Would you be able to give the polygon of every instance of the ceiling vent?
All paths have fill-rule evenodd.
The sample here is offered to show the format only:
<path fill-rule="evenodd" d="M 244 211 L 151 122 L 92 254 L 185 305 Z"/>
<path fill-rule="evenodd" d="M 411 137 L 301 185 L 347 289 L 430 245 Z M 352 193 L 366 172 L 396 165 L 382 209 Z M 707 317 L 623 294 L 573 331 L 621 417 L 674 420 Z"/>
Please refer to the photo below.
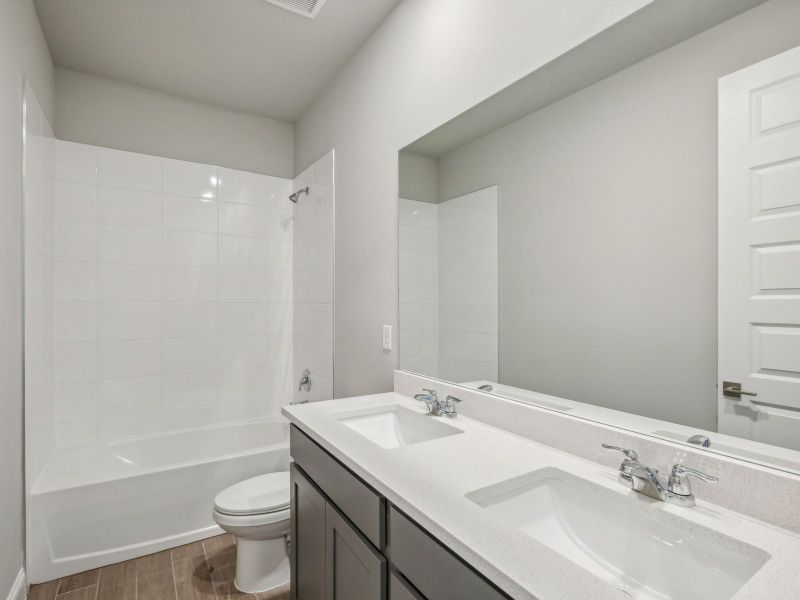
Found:
<path fill-rule="evenodd" d="M 314 18 L 319 13 L 326 1 L 327 0 L 265 0 L 265 1 L 280 7 L 309 18 Z"/>

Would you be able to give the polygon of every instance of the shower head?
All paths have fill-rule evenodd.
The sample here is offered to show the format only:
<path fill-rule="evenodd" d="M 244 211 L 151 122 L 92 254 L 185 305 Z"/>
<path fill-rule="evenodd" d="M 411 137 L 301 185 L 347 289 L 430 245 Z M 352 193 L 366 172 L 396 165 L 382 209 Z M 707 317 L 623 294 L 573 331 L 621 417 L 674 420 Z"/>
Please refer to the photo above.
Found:
<path fill-rule="evenodd" d="M 289 198 L 292 202 L 296 204 L 298 201 L 301 195 L 304 194 L 308 195 L 309 193 L 309 187 L 306 187 L 299 190 L 298 190 L 290 195 Z"/>

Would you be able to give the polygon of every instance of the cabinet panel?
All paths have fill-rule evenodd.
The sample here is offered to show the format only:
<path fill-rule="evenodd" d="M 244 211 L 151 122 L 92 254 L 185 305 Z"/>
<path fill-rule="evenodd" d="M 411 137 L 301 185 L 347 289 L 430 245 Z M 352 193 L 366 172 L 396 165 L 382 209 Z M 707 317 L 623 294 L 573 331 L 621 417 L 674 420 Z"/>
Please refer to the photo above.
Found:
<path fill-rule="evenodd" d="M 325 581 L 325 532 L 326 500 L 315 487 L 301 472 L 295 464 L 291 464 L 291 509 L 292 517 L 291 524 L 292 596 L 293 600 L 319 600 L 324 597 Z"/>
<path fill-rule="evenodd" d="M 385 539 L 384 513 L 382 497 L 348 470 L 296 427 L 292 426 L 290 432 L 291 455 L 296 462 L 313 481 L 377 548 L 382 549 Z"/>
<path fill-rule="evenodd" d="M 426 600 L 414 590 L 397 575 L 393 572 L 389 577 L 389 596 L 388 600 Z"/>
<path fill-rule="evenodd" d="M 508 598 L 434 538 L 400 512 L 392 505 L 389 509 L 388 520 L 387 553 L 393 565 L 429 600 L 500 600 Z"/>
<path fill-rule="evenodd" d="M 329 502 L 326 506 L 326 563 L 325 567 L 326 577 L 326 600 L 385 600 L 387 561 L 344 519 Z"/>

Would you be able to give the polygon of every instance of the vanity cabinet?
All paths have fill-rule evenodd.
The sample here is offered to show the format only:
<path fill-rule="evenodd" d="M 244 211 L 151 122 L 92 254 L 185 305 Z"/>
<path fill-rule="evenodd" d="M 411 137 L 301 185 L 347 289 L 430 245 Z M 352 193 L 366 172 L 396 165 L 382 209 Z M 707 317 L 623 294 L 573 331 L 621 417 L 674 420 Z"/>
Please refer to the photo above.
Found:
<path fill-rule="evenodd" d="M 394 568 L 403 574 L 424 597 L 430 600 L 438 599 L 457 598 L 461 600 L 502 600 L 508 597 L 496 589 L 481 576 L 467 566 L 432 536 L 393 506 L 388 507 L 388 543 L 386 551 Z"/>
<path fill-rule="evenodd" d="M 413 521 L 296 427 L 292 425 L 290 436 L 292 462 L 291 480 L 292 526 L 291 530 L 292 600 L 473 600 L 500 600 L 509 598 Z"/>
<path fill-rule="evenodd" d="M 324 598 L 325 589 L 326 525 L 326 501 L 324 497 L 309 480 L 300 473 L 294 463 L 290 466 L 291 486 L 291 557 L 292 561 L 291 574 L 292 597 L 298 599 Z"/>
<path fill-rule="evenodd" d="M 326 600 L 374 600 L 386 598 L 385 588 L 387 561 L 357 530 L 349 525 L 345 519 L 329 502 L 326 506 L 326 546 L 325 557 L 326 587 Z"/>
<path fill-rule="evenodd" d="M 346 519 L 303 473 L 296 465 L 291 464 L 292 537 L 292 597 L 301 600 L 309 599 L 342 600 L 377 600 L 385 598 L 386 560 L 357 529 L 348 523 Z"/>

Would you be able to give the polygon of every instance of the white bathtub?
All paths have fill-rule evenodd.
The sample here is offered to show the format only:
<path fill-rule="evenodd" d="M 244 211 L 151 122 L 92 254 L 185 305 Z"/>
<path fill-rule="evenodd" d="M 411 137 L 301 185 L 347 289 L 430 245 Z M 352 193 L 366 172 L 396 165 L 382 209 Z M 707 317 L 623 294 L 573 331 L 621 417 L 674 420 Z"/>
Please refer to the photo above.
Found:
<path fill-rule="evenodd" d="M 33 488 L 28 504 L 28 577 L 33 584 L 158 551 L 221 533 L 212 518 L 213 498 L 224 488 L 243 479 L 267 472 L 288 470 L 288 424 L 278 419 L 159 434 L 112 443 L 101 443 L 55 451 Z"/>

